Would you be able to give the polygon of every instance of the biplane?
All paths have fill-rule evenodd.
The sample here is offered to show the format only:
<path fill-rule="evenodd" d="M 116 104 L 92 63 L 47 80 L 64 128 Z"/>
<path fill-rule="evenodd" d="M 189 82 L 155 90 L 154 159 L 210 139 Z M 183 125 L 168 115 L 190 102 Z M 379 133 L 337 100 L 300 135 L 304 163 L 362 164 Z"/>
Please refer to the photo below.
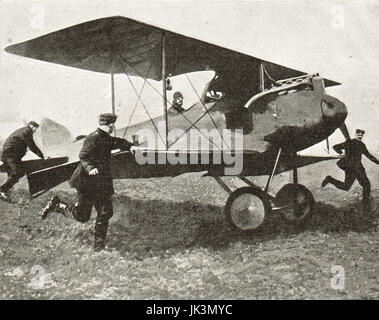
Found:
<path fill-rule="evenodd" d="M 140 150 L 134 155 L 129 152 L 116 152 L 112 158 L 112 175 L 114 179 L 145 178 L 175 176 L 188 172 L 205 172 L 204 175 L 213 177 L 229 194 L 225 207 L 225 214 L 232 227 L 246 231 L 255 230 L 263 224 L 266 217 L 274 212 L 280 212 L 289 223 L 302 224 L 313 214 L 315 202 L 311 192 L 303 185 L 298 183 L 298 168 L 322 161 L 337 158 L 333 156 L 300 156 L 298 152 L 327 139 L 338 127 L 346 138 L 349 134 L 344 123 L 348 111 L 344 103 L 325 93 L 325 87 L 340 85 L 340 83 L 260 59 L 252 56 L 125 17 L 116 16 L 94 20 L 76 25 L 7 47 L 6 52 L 48 62 L 110 75 L 112 94 L 112 112 L 115 112 L 114 74 L 125 74 L 138 98 L 138 104 L 145 107 L 141 94 L 133 84 L 133 77 L 144 78 L 144 85 L 152 86 L 151 81 L 160 81 L 162 90 L 158 92 L 163 115 L 154 118 L 149 115 L 148 121 L 118 129 L 116 134 L 140 144 Z M 190 73 L 207 70 L 215 72 L 213 77 L 198 96 L 198 102 L 181 112 L 170 112 L 167 91 L 171 89 L 170 80 L 177 76 L 186 76 L 192 87 Z M 35 197 L 69 179 L 78 163 L 78 158 L 70 157 L 65 163 L 27 171 L 30 195 Z M 188 136 L 192 129 L 202 134 L 207 130 L 216 130 L 220 135 L 220 139 L 205 137 L 209 142 L 205 148 L 198 144 L 177 144 L 182 138 Z M 269 192 L 274 176 L 285 171 L 293 171 L 293 182 L 286 184 L 273 196 Z M 223 179 L 229 175 L 241 179 L 247 186 L 233 191 Z M 262 188 L 253 183 L 250 176 L 268 175 L 266 186 Z M 151 130 L 154 134 L 154 143 L 139 140 L 141 130 Z M 227 171 L 232 165 L 229 158 L 242 160 L 239 172 Z M 236 134 L 228 144 L 223 133 L 228 131 Z M 139 155 L 152 160 L 141 164 L 136 160 Z M 170 138 L 170 131 L 180 129 L 181 135 Z M 81 136 L 74 143 L 78 151 L 83 140 Z M 161 161 L 170 158 L 178 159 L 177 163 Z M 236 138 L 243 142 L 238 144 Z"/>

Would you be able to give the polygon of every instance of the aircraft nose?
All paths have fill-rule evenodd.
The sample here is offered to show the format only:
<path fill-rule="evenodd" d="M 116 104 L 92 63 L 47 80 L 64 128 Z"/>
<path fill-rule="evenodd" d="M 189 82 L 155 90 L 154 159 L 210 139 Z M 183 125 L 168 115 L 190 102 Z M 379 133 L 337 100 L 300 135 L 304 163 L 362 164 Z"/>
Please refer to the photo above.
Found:
<path fill-rule="evenodd" d="M 321 101 L 321 105 L 322 113 L 324 119 L 327 120 L 335 121 L 342 124 L 342 122 L 346 119 L 347 115 L 348 114 L 346 105 L 344 103 L 337 99 L 328 95 L 324 95 Z"/>

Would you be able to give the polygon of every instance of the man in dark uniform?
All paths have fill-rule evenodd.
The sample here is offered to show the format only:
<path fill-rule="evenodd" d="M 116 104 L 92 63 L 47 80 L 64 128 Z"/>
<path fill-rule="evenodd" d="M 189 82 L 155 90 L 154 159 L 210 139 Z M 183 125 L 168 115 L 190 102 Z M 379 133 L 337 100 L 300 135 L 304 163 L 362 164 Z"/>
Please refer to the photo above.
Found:
<path fill-rule="evenodd" d="M 174 93 L 173 97 L 173 101 L 172 106 L 169 110 L 170 113 L 174 112 L 173 111 L 177 113 L 181 113 L 186 110 L 182 107 L 183 103 L 183 96 L 181 92 L 178 91 Z"/>
<path fill-rule="evenodd" d="M 2 155 L 1 159 L 7 169 L 8 179 L 4 184 L 0 186 L 0 199 L 4 201 L 11 201 L 7 193 L 25 174 L 22 163 L 22 159 L 25 155 L 28 148 L 40 158 L 44 159 L 44 155 L 36 145 L 33 139 L 33 135 L 37 130 L 39 126 L 36 122 L 30 121 L 25 128 L 23 127 L 15 131 L 8 137 L 3 146 Z"/>
<path fill-rule="evenodd" d="M 377 164 L 379 164 L 379 160 L 369 153 L 365 144 L 361 141 L 365 133 L 365 131 L 361 129 L 357 129 L 355 139 L 350 139 L 340 144 L 338 144 L 333 147 L 336 152 L 340 154 L 343 154 L 342 150 L 345 150 L 345 156 L 337 163 L 339 167 L 345 171 L 345 181 L 343 182 L 339 181 L 328 175 L 322 182 L 322 187 L 325 187 L 329 182 L 339 189 L 347 191 L 349 190 L 356 179 L 357 179 L 363 189 L 362 203 L 366 205 L 369 203 L 371 187 L 370 182 L 361 161 L 362 154 L 364 154 L 368 159 Z"/>
<path fill-rule="evenodd" d="M 110 164 L 111 156 L 111 151 L 117 149 L 134 151 L 131 143 L 124 139 L 116 138 L 111 136 L 117 116 L 109 113 L 99 115 L 99 127 L 85 138 L 82 148 L 79 155 L 80 163 L 74 172 L 70 180 L 70 186 L 76 189 L 78 201 L 73 205 L 69 206 L 61 202 L 57 196 L 53 197 L 42 211 L 41 219 L 45 219 L 50 212 L 54 211 L 71 213 L 76 220 L 83 223 L 89 221 L 93 205 L 97 212 L 95 227 L 95 252 L 104 249 L 109 220 L 113 214 L 113 209 L 111 197 L 114 193 Z"/>

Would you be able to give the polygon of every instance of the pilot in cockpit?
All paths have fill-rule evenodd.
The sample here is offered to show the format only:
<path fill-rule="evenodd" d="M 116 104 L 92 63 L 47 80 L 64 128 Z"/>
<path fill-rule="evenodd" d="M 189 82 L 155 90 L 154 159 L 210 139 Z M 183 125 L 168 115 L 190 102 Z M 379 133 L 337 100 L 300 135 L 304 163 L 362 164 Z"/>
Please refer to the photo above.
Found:
<path fill-rule="evenodd" d="M 172 107 L 169 109 L 170 113 L 174 112 L 181 113 L 186 110 L 182 107 L 183 103 L 183 96 L 181 92 L 178 91 L 174 93 L 173 98 Z"/>

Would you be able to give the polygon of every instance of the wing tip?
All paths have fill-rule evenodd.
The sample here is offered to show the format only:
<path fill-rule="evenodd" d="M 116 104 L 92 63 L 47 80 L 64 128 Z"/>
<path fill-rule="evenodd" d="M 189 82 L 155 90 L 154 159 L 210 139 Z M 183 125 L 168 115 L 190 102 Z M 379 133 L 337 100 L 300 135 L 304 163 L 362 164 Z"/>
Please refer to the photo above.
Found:
<path fill-rule="evenodd" d="M 5 52 L 13 54 L 14 53 L 13 50 L 15 45 L 9 45 L 11 46 L 7 46 L 4 50 Z"/>
<path fill-rule="evenodd" d="M 18 55 L 19 56 L 28 57 L 25 53 L 25 42 L 21 42 L 21 43 L 10 45 L 5 48 L 4 47 L 4 51 L 10 54 Z"/>

